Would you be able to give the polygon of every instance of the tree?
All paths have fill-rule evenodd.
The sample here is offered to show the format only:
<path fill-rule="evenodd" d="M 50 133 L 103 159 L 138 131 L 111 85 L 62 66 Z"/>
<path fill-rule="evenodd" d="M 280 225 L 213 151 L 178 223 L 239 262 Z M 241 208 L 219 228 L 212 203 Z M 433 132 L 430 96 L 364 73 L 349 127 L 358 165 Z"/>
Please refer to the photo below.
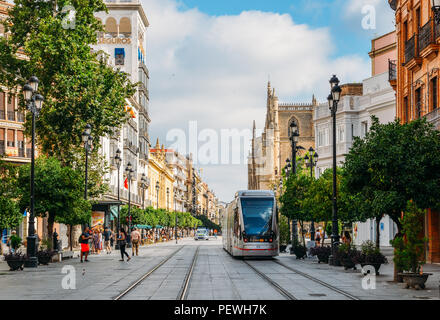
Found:
<path fill-rule="evenodd" d="M 298 165 L 297 174 L 291 174 L 287 180 L 284 194 L 280 197 L 281 209 L 281 213 L 285 216 L 291 219 L 295 219 L 299 221 L 301 228 L 301 232 L 304 228 L 304 221 L 311 221 L 312 216 L 310 211 L 304 205 L 307 198 L 309 189 L 314 180 L 309 175 L 305 173 L 302 167 Z M 303 244 L 305 247 L 305 239 L 304 232 L 301 233 Z"/>
<path fill-rule="evenodd" d="M 0 159 L 0 232 L 4 229 L 9 228 L 13 228 L 19 225 L 23 219 L 23 215 L 22 215 L 16 200 L 17 196 L 17 190 L 16 175 L 17 167 L 12 165 L 8 164 Z"/>
<path fill-rule="evenodd" d="M 405 211 L 408 201 L 412 201 L 416 207 L 424 209 L 431 208 L 438 209 L 440 205 L 438 196 L 440 189 L 440 132 L 435 130 L 433 126 L 424 119 L 419 119 L 406 124 L 401 124 L 399 120 L 386 124 L 380 124 L 377 118 L 373 117 L 371 130 L 364 139 L 356 138 L 352 148 L 346 158 L 345 167 L 348 189 L 353 196 L 360 209 L 365 217 L 375 218 L 378 222 L 383 215 L 389 215 L 398 228 L 397 239 L 402 233 L 401 213 Z M 398 280 L 397 273 L 402 271 L 395 267 L 395 280 Z"/>
<path fill-rule="evenodd" d="M 48 237 L 52 239 L 53 227 L 54 222 L 66 223 L 71 225 L 80 222 L 89 221 L 91 216 L 91 208 L 89 203 L 83 198 L 84 186 L 84 178 L 79 172 L 69 167 L 63 167 L 60 161 L 53 157 L 47 157 L 41 156 L 36 160 L 35 167 L 35 216 L 48 217 Z M 30 164 L 19 167 L 18 184 L 20 199 L 20 206 L 22 209 L 30 207 L 30 190 L 29 186 L 30 176 Z"/>
<path fill-rule="evenodd" d="M 129 116 L 125 108 L 127 99 L 135 94 L 135 85 L 130 82 L 127 74 L 113 68 L 106 63 L 107 58 L 103 52 L 94 52 L 89 48 L 97 42 L 97 34 L 103 30 L 101 22 L 95 17 L 95 13 L 108 10 L 102 0 L 17 0 L 4 24 L 9 36 L 0 38 L 0 83 L 18 92 L 30 76 L 35 75 L 40 81 L 39 91 L 45 98 L 45 103 L 36 125 L 39 145 L 43 154 L 56 157 L 65 165 L 75 166 L 75 155 L 81 152 L 81 134 L 87 124 L 91 124 L 96 153 L 99 146 L 100 137 L 113 134 L 114 130 L 127 121 Z M 66 29 L 65 23 L 68 13 L 61 12 L 66 5 L 72 5 L 75 9 L 75 27 Z M 25 126 L 29 135 L 31 125 L 29 113 Z M 25 53 L 28 59 L 20 59 L 19 51 Z M 20 107 L 24 107 L 23 97 L 20 93 Z"/>
<path fill-rule="evenodd" d="M 400 124 L 398 120 L 388 124 L 380 124 L 377 118 L 372 117 L 373 124 L 370 131 L 364 139 L 356 138 L 352 148 L 347 156 L 344 167 L 346 175 L 347 189 L 354 197 L 362 212 L 364 218 L 380 218 L 386 213 L 396 224 L 400 233 L 402 229 L 401 214 L 406 209 L 408 201 L 412 200 L 418 208 L 438 208 L 440 204 L 439 196 L 440 186 L 440 132 L 435 130 L 431 124 L 427 123 L 426 119 L 419 119 L 407 124 Z"/>

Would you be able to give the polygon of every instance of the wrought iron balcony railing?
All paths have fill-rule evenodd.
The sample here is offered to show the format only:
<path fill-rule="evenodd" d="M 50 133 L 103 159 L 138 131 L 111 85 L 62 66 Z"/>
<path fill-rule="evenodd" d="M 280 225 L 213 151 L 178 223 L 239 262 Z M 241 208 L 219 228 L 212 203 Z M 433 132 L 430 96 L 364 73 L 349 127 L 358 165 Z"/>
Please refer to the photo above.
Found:
<path fill-rule="evenodd" d="M 430 19 L 425 25 L 419 28 L 418 39 L 418 43 L 419 53 L 431 44 L 434 43 L 434 35 L 432 25 L 432 20 Z"/>
<path fill-rule="evenodd" d="M 5 110 L 0 110 L 0 120 L 5 120 Z"/>
<path fill-rule="evenodd" d="M 395 60 L 389 60 L 389 81 L 392 81 L 397 80 L 397 65 Z"/>
<path fill-rule="evenodd" d="M 0 155 L 5 155 L 5 142 L 4 140 L 0 140 Z"/>
<path fill-rule="evenodd" d="M 407 63 L 411 60 L 417 56 L 416 51 L 416 35 L 414 34 L 409 40 L 405 42 L 405 63 Z"/>
<path fill-rule="evenodd" d="M 8 120 L 11 121 L 15 121 L 15 112 L 13 111 L 9 111 L 7 112 L 8 118 Z"/>

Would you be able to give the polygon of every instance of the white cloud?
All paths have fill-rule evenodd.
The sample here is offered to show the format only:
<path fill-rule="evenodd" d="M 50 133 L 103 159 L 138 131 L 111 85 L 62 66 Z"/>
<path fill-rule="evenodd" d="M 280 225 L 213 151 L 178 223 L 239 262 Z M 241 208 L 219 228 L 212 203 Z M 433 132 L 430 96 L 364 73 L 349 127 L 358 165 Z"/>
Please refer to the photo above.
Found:
<path fill-rule="evenodd" d="M 253 119 L 260 126 L 264 125 L 266 106 L 266 84 L 269 75 L 281 101 L 290 100 L 294 97 L 311 97 L 314 92 L 322 100 L 327 97 L 329 77 L 336 71 L 342 82 L 360 81 L 369 76 L 369 63 L 366 56 L 348 56 L 334 58 L 333 36 L 327 28 L 313 29 L 306 25 L 295 24 L 290 15 L 255 11 L 244 11 L 240 15 L 212 17 L 202 13 L 196 9 L 184 10 L 175 0 L 143 0 L 143 5 L 151 25 L 147 37 L 147 53 L 151 76 L 150 88 L 151 98 L 152 137 L 165 137 L 167 130 L 174 128 L 187 129 L 188 121 L 197 119 L 199 128 L 225 129 L 232 128 L 242 129 L 251 128 Z M 247 167 L 243 166 L 218 166 L 205 169 L 205 177 L 210 186 L 223 201 L 230 201 L 237 190 L 247 187 Z"/>

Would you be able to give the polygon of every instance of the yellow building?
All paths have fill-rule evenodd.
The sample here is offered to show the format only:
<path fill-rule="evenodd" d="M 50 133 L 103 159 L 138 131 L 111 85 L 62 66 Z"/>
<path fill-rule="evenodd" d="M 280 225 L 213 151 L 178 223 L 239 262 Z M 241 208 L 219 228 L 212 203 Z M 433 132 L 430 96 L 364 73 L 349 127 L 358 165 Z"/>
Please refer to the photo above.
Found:
<path fill-rule="evenodd" d="M 174 177 L 172 169 L 166 161 L 166 154 L 170 150 L 166 150 L 163 145 L 160 148 L 159 140 L 158 138 L 155 148 L 150 150 L 149 168 L 148 172 L 150 181 L 150 186 L 148 190 L 149 194 L 149 199 L 151 199 L 151 204 L 153 208 L 157 208 L 166 209 L 172 211 L 174 210 Z"/>

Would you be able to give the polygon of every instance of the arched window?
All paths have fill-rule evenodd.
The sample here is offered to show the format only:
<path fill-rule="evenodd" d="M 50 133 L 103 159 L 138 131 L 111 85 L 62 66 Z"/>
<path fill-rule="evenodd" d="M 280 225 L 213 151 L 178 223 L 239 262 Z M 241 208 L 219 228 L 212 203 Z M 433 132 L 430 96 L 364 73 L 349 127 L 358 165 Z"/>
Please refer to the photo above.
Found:
<path fill-rule="evenodd" d="M 118 33 L 117 24 L 115 19 L 111 17 L 110 17 L 108 18 L 107 18 L 105 26 L 105 33 L 111 35 L 112 37 L 116 37 Z"/>
<path fill-rule="evenodd" d="M 132 33 L 131 26 L 131 22 L 129 18 L 125 17 L 120 20 L 119 29 L 119 34 L 123 34 L 125 38 L 126 37 L 131 37 L 131 31 Z"/>

